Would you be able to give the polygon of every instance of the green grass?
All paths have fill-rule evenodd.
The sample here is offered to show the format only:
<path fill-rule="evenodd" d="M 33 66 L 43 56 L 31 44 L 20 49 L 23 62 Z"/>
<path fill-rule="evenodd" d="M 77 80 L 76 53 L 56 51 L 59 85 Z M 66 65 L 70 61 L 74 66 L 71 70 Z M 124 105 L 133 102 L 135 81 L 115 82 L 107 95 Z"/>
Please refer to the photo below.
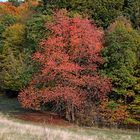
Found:
<path fill-rule="evenodd" d="M 102 129 L 96 128 L 82 128 L 77 126 L 73 127 L 67 128 L 60 126 L 52 126 L 48 125 L 36 124 L 31 122 L 27 122 L 13 118 L 14 113 L 15 114 L 20 113 L 30 112 L 30 110 L 26 110 L 21 108 L 17 100 L 18 99 L 8 99 L 7 97 L 0 94 L 0 140 L 140 140 L 140 133 L 131 131 L 117 130 Z"/>

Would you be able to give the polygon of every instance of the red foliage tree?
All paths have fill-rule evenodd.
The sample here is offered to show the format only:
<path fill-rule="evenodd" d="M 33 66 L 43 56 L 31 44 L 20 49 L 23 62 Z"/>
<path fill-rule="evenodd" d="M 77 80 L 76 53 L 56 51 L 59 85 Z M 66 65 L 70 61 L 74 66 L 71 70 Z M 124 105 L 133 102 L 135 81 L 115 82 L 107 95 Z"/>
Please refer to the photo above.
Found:
<path fill-rule="evenodd" d="M 27 88 L 23 89 L 19 95 L 19 100 L 23 107 L 25 108 L 40 109 L 40 105 L 46 103 L 54 101 L 58 107 L 59 104 L 63 105 L 65 113 L 65 117 L 69 120 L 74 120 L 74 113 L 76 109 L 80 109 L 87 101 L 94 101 L 98 99 L 104 98 L 107 92 L 109 92 L 111 87 L 110 84 L 109 79 L 100 77 L 97 72 L 97 68 L 98 64 L 102 64 L 103 61 L 99 54 L 102 47 L 102 37 L 103 33 L 99 30 L 87 19 L 82 19 L 78 16 L 71 18 L 69 17 L 67 12 L 63 10 L 54 13 L 53 18 L 53 22 L 49 23 L 46 23 L 46 27 L 51 31 L 51 35 L 46 39 L 42 40 L 40 43 L 40 49 L 33 54 L 33 60 L 40 62 L 40 71 L 33 78 L 33 79 Z"/>

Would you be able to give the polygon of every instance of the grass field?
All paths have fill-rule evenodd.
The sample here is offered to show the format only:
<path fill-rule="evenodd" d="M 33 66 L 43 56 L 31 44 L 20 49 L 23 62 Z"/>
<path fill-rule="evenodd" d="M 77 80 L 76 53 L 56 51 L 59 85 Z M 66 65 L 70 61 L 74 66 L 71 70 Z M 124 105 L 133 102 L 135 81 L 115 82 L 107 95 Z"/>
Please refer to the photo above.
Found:
<path fill-rule="evenodd" d="M 71 127 L 67 128 L 60 126 L 53 126 L 33 123 L 20 120 L 13 118 L 14 113 L 23 113 L 27 111 L 23 109 L 22 109 L 16 99 L 8 99 L 4 96 L 0 96 L 0 140 L 140 140 L 140 133 L 137 132 L 116 130 L 101 129 L 95 128 L 80 128 L 76 126 Z"/>

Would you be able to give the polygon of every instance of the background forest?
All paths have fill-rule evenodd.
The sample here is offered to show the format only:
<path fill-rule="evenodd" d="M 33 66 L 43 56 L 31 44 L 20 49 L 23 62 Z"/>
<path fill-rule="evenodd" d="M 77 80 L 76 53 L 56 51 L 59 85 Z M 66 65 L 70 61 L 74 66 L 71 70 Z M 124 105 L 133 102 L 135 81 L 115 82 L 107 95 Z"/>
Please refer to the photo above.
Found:
<path fill-rule="evenodd" d="M 118 127 L 125 124 L 133 126 L 140 126 L 140 0 L 41 0 L 43 1 L 29 0 L 23 2 L 16 0 L 9 0 L 9 2 L 1 2 L 0 5 L 0 90 L 10 98 L 17 97 L 22 107 L 36 110 L 56 112 L 61 117 L 69 121 L 79 125 L 90 126 L 97 124 L 107 126 L 113 125 Z"/>

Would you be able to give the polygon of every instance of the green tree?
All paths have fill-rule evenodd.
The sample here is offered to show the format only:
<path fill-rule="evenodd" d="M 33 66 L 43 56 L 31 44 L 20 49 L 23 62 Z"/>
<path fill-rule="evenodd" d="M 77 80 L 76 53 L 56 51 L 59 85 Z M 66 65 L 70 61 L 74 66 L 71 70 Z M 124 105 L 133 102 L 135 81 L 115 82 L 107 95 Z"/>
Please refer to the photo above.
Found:
<path fill-rule="evenodd" d="M 99 26 L 105 27 L 106 28 L 112 20 L 113 20 L 120 15 L 123 7 L 123 1 L 125 0 L 69 0 L 55 0 L 57 1 L 52 0 L 48 0 L 47 3 L 47 8 L 45 9 L 48 9 L 48 7 L 54 8 L 65 8 L 70 11 L 74 11 L 84 15 L 89 15 L 91 19 L 95 21 L 95 23 Z"/>
<path fill-rule="evenodd" d="M 44 15 L 35 15 L 37 16 L 33 16 L 31 19 L 27 21 L 26 26 L 26 43 L 28 44 L 26 44 L 31 51 L 33 51 L 37 48 L 38 44 L 38 43 L 44 36 L 45 30 L 46 30 L 44 25 L 46 20 L 46 16 Z"/>
<path fill-rule="evenodd" d="M 6 14 L 5 15 L 1 15 L 0 18 L 0 52 L 1 52 L 3 44 L 3 39 L 2 34 L 8 26 L 13 25 L 16 21 L 16 20 L 13 16 Z"/>
<path fill-rule="evenodd" d="M 105 47 L 102 52 L 103 57 L 105 58 L 104 71 L 111 79 L 113 86 L 112 94 L 110 96 L 118 102 L 120 103 L 129 104 L 132 102 L 136 105 L 139 99 L 138 95 L 136 95 L 138 91 L 136 91 L 136 87 L 138 87 L 139 77 L 138 75 L 139 71 L 139 67 L 138 66 L 140 61 L 139 57 L 140 43 L 140 36 L 137 31 L 133 29 L 128 21 L 122 18 L 121 18 L 117 20 L 112 24 L 110 26 L 106 33 L 105 38 Z M 132 106 L 131 107 L 134 109 Z"/>
<path fill-rule="evenodd" d="M 126 122 L 133 124 L 140 124 L 140 54 L 139 56 L 140 52 L 140 45 L 139 47 L 138 54 L 138 58 L 139 58 L 137 67 L 135 69 L 135 75 L 137 78 L 137 83 L 135 84 L 133 89 L 135 93 L 135 96 L 133 96 L 133 101 L 131 103 L 128 107 L 129 111 L 131 115 L 131 119 L 130 119 Z"/>
<path fill-rule="evenodd" d="M 25 26 L 21 24 L 15 24 L 6 28 L 4 32 L 2 33 L 3 41 L 3 46 L 2 51 L 0 55 L 0 80 L 1 84 L 0 87 L 3 89 L 9 89 L 15 91 L 17 91 L 27 84 L 33 70 L 32 64 L 30 63 L 29 58 L 30 55 L 28 54 L 26 49 L 24 48 L 25 36 Z"/>
<path fill-rule="evenodd" d="M 130 19 L 133 24 L 134 27 L 136 28 L 140 28 L 140 1 L 138 0 L 124 0 L 124 7 L 123 11 L 124 15 Z"/>
<path fill-rule="evenodd" d="M 15 55 L 13 50 L 10 48 L 5 48 L 2 55 L 0 55 L 0 60 L 1 58 L 0 65 L 0 70 L 1 68 L 0 77 L 0 81 L 1 83 L 0 87 L 3 89 L 8 89 L 14 91 L 18 91 L 27 84 L 30 78 L 31 78 L 31 74 L 33 70 L 33 66 L 32 66 L 31 62 L 30 62 L 27 54 L 21 53 L 17 56 Z"/>
<path fill-rule="evenodd" d="M 140 36 L 131 26 L 128 22 L 128 21 L 121 19 L 120 19 L 111 24 L 111 25 L 108 30 L 105 37 L 105 48 L 103 49 L 103 53 L 102 53 L 105 58 L 106 62 L 104 66 L 105 69 L 107 73 L 111 78 L 114 86 L 114 92 L 116 93 L 123 94 L 127 94 L 127 90 L 132 88 L 135 83 L 136 85 L 137 79 L 135 76 L 135 67 L 137 66 L 138 62 L 138 57 L 137 53 L 140 46 Z"/>
<path fill-rule="evenodd" d="M 130 19 L 134 26 L 138 28 L 140 25 L 140 1 L 138 0 L 42 0 L 45 8 L 48 12 L 49 9 L 64 8 L 68 9 L 66 10 L 73 11 L 81 13 L 79 14 L 87 15 L 99 26 L 106 28 L 111 23 L 109 22 L 113 22 L 118 16 L 123 15 Z"/>

